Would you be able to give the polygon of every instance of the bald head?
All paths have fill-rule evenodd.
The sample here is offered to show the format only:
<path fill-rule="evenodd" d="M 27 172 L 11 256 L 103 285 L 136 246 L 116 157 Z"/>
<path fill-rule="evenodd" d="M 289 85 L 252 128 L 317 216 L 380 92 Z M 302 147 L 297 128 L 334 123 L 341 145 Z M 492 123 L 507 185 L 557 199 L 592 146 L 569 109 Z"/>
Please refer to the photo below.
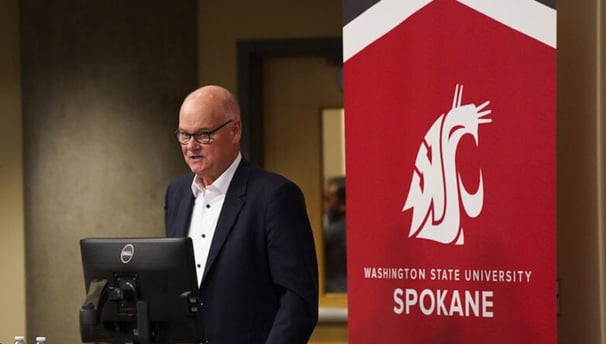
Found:
<path fill-rule="evenodd" d="M 199 88 L 188 95 L 182 104 L 180 113 L 189 111 L 194 111 L 198 108 L 204 108 L 213 109 L 214 112 L 225 115 L 224 120 L 233 119 L 231 120 L 236 120 L 240 119 L 240 111 L 238 103 L 235 97 L 226 89 L 222 87 L 214 85 L 207 85 Z"/>

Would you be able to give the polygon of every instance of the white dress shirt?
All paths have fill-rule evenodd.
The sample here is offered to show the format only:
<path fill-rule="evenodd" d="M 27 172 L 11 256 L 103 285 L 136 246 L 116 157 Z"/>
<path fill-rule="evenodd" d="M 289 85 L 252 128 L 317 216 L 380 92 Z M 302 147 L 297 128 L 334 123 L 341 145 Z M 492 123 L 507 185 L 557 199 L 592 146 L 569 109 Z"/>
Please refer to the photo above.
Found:
<path fill-rule="evenodd" d="M 216 180 L 212 184 L 205 187 L 196 183 L 196 179 L 195 175 L 191 186 L 195 201 L 192 214 L 188 236 L 192 238 L 195 258 L 197 275 L 199 284 L 201 283 L 216 226 L 223 204 L 228 187 L 241 160 L 241 152 L 236 158 L 225 172 Z"/>

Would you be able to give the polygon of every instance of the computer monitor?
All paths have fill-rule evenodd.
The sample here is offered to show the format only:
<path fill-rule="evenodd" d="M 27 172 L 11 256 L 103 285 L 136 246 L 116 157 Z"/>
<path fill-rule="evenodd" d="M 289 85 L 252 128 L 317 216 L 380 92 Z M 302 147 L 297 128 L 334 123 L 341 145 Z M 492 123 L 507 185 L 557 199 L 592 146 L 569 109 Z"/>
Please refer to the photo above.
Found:
<path fill-rule="evenodd" d="M 201 320 L 201 305 L 191 238 L 87 238 L 80 241 L 84 279 L 87 295 L 80 311 L 80 327 L 82 342 L 125 343 L 202 343 L 204 339 Z"/>

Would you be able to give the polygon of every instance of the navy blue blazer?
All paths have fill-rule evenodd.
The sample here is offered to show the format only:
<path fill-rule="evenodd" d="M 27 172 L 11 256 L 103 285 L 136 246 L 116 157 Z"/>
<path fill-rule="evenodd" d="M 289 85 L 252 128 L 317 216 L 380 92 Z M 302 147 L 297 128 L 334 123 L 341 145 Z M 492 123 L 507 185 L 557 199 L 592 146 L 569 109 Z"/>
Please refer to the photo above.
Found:
<path fill-rule="evenodd" d="M 242 159 L 228 188 L 216 227 L 200 289 L 205 334 L 210 344 L 275 343 L 307 343 L 318 319 L 318 271 L 313 237 L 302 192 L 294 183 L 279 175 L 267 172 Z M 167 188 L 165 203 L 165 224 L 167 237 L 178 237 L 187 236 L 194 202 L 191 186 L 194 177 L 193 172 L 175 179 Z"/>

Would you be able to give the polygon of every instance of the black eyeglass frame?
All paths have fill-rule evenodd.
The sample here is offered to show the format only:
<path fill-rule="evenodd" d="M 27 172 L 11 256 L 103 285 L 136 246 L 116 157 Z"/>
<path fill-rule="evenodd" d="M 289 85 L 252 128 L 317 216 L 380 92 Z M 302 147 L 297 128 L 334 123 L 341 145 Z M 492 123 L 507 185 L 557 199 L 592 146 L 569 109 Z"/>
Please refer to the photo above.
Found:
<path fill-rule="evenodd" d="M 188 145 L 192 138 L 194 138 L 195 142 L 199 144 L 206 144 L 211 143 L 212 139 L 211 135 L 234 121 L 233 119 L 230 119 L 225 122 L 217 127 L 211 130 L 206 130 L 197 132 L 193 134 L 188 133 L 181 130 L 177 129 L 174 133 L 178 142 L 182 145 Z"/>

